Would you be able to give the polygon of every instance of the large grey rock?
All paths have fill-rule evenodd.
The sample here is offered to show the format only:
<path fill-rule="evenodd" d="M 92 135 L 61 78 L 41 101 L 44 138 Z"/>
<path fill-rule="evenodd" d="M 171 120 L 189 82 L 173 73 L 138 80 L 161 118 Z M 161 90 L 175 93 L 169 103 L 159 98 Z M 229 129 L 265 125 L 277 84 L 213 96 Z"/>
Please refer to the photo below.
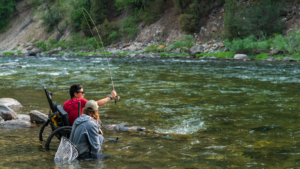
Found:
<path fill-rule="evenodd" d="M 283 57 L 283 61 L 289 61 L 291 59 L 289 57 L 285 57 L 284 59 Z"/>
<path fill-rule="evenodd" d="M 31 122 L 39 124 L 46 122 L 48 120 L 48 116 L 36 110 L 34 110 L 29 113 L 29 114 Z"/>
<path fill-rule="evenodd" d="M 197 55 L 195 54 L 202 53 L 204 52 L 204 47 L 201 45 L 197 45 L 193 46 L 190 50 L 191 56 L 194 57 Z"/>
<path fill-rule="evenodd" d="M 172 44 L 168 46 L 166 50 L 168 52 L 170 52 L 175 46 Z"/>
<path fill-rule="evenodd" d="M 178 48 L 174 50 L 175 55 L 176 54 L 180 53 L 180 48 Z"/>
<path fill-rule="evenodd" d="M 59 52 L 59 50 L 58 49 L 54 49 L 50 51 L 46 54 L 50 56 L 53 54 L 57 52 Z"/>
<path fill-rule="evenodd" d="M 248 60 L 249 59 L 247 55 L 245 54 L 236 54 L 233 59 L 236 60 L 244 60 L 244 59 Z"/>
<path fill-rule="evenodd" d="M 17 114 L 11 109 L 7 106 L 3 105 L 0 105 L 0 115 L 5 121 L 8 120 L 17 119 Z"/>
<path fill-rule="evenodd" d="M 22 104 L 16 100 L 12 98 L 1 98 L 0 101 L 0 105 L 9 106 L 7 107 L 14 108 L 19 108 L 24 106 L 20 105 Z"/>
<path fill-rule="evenodd" d="M 9 120 L 11 121 L 6 121 L 1 124 L 3 126 L 6 128 L 21 128 L 30 127 L 31 125 L 31 123 L 27 121 L 21 120 Z"/>
<path fill-rule="evenodd" d="M 18 64 L 20 63 L 15 62 L 11 62 L 11 63 L 0 64 L 0 68 L 20 68 L 22 67 Z"/>
<path fill-rule="evenodd" d="M 17 118 L 20 120 L 26 121 L 30 122 L 30 116 L 29 115 L 21 114 L 17 114 Z"/>

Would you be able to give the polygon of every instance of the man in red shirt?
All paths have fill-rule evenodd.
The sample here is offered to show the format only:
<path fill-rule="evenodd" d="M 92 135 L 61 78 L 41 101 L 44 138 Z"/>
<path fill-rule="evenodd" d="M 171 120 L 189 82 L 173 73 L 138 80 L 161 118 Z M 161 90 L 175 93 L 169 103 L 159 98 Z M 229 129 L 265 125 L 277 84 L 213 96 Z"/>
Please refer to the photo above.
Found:
<path fill-rule="evenodd" d="M 65 102 L 63 106 L 63 108 L 68 114 L 69 125 L 72 126 L 74 121 L 75 121 L 78 116 L 78 104 L 79 100 L 81 103 L 80 112 L 80 116 L 82 113 L 82 111 L 86 104 L 88 100 L 84 99 L 84 95 L 83 86 L 78 84 L 76 84 L 71 86 L 69 91 L 71 98 L 71 99 Z M 108 97 L 97 101 L 98 106 L 101 106 L 105 104 L 117 96 L 117 94 L 114 90 L 111 92 L 111 96 Z"/>

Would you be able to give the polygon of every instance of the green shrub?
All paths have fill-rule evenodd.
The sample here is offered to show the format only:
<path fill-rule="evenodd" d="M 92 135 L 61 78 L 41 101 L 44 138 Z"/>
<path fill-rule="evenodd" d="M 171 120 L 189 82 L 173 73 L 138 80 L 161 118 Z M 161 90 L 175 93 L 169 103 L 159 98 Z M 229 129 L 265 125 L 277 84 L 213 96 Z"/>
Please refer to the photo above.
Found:
<path fill-rule="evenodd" d="M 14 55 L 15 52 L 3 52 L 3 55 Z"/>
<path fill-rule="evenodd" d="M 75 30 L 79 30 L 82 23 L 82 22 L 86 22 L 84 17 L 82 8 L 87 9 L 85 10 L 90 11 L 90 8 L 91 4 L 86 0 L 70 0 L 70 4 L 73 8 L 74 9 L 70 11 L 70 16 L 73 26 L 73 27 Z"/>
<path fill-rule="evenodd" d="M 257 60 L 267 59 L 270 57 L 266 55 L 268 54 L 266 53 L 260 53 L 262 54 L 258 54 L 256 57 Z"/>
<path fill-rule="evenodd" d="M 149 46 L 144 49 L 148 52 L 153 51 L 154 52 L 158 51 L 157 46 L 154 45 L 150 46 Z"/>
<path fill-rule="evenodd" d="M 185 47 L 190 48 L 193 46 L 194 46 L 194 39 L 192 35 L 184 35 L 180 40 L 173 43 L 175 49 L 176 48 L 181 48 Z"/>
<path fill-rule="evenodd" d="M 23 53 L 22 52 L 18 50 L 17 53 L 18 55 L 22 55 Z"/>
<path fill-rule="evenodd" d="M 47 51 L 47 44 L 43 41 L 41 41 L 37 43 L 36 42 L 35 47 L 40 48 L 42 48 L 44 52 L 46 49 Z"/>
<path fill-rule="evenodd" d="M 186 31 L 193 32 L 197 29 L 196 25 L 196 21 L 193 15 L 189 14 L 182 14 L 179 18 L 179 24 L 182 30 Z"/>
<path fill-rule="evenodd" d="M 62 17 L 62 15 L 60 9 L 55 6 L 51 6 L 50 9 L 50 11 L 49 10 L 45 10 L 42 15 L 41 18 L 42 22 L 42 26 L 49 26 L 47 31 L 50 32 L 54 29 L 55 23 L 58 24 Z M 51 15 L 50 15 L 49 11 L 50 13 L 51 11 Z M 52 15 L 52 18 L 51 16 Z"/>

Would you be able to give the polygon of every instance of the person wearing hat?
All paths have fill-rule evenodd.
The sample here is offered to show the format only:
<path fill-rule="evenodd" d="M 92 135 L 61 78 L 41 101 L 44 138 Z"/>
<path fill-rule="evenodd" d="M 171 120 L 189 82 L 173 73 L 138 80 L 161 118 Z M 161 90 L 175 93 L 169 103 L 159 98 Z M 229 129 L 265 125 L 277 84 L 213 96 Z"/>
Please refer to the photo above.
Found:
<path fill-rule="evenodd" d="M 70 140 L 78 149 L 78 157 L 91 157 L 99 152 L 103 143 L 104 139 L 103 134 L 98 123 L 97 123 L 99 119 L 98 111 L 98 107 L 99 107 L 97 102 L 93 100 L 89 100 L 85 105 L 82 115 L 75 120 L 73 125 L 72 127 L 72 131 L 70 136 Z"/>
<path fill-rule="evenodd" d="M 69 92 L 71 99 L 65 102 L 63 106 L 63 108 L 68 114 L 69 125 L 72 126 L 74 121 L 78 118 L 78 104 L 79 100 L 81 102 L 80 113 L 81 114 L 84 107 L 88 100 L 84 99 L 85 94 L 84 96 L 83 86 L 78 84 L 77 84 L 70 86 Z M 115 92 L 113 89 L 110 96 L 99 100 L 97 101 L 97 105 L 100 106 L 101 106 L 107 103 L 111 100 L 117 96 L 116 90 Z"/>

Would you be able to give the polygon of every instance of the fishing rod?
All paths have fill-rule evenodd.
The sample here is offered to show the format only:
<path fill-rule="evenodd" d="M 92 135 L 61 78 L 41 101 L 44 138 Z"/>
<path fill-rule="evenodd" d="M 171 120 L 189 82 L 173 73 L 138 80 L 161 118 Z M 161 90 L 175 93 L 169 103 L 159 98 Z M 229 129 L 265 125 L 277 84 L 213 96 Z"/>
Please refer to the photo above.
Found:
<path fill-rule="evenodd" d="M 115 90 L 114 87 L 113 79 L 111 73 L 109 62 L 106 54 L 104 49 L 106 48 L 104 47 L 102 39 L 96 26 L 92 18 L 88 12 L 85 8 L 82 8 L 82 11 L 84 15 L 84 17 L 86 21 L 92 35 L 96 43 L 100 50 L 101 50 L 101 47 L 96 39 L 90 26 L 86 16 L 86 14 L 89 16 L 89 17 L 93 24 L 95 28 L 98 35 L 99 39 L 101 42 L 102 47 L 104 52 L 104 56 L 105 55 L 109 70 L 109 72 L 111 79 L 113 90 Z M 115 104 L 120 100 L 120 96 L 115 96 L 117 97 L 113 98 L 115 100 Z M 85 11 L 86 13 L 85 15 Z"/>

